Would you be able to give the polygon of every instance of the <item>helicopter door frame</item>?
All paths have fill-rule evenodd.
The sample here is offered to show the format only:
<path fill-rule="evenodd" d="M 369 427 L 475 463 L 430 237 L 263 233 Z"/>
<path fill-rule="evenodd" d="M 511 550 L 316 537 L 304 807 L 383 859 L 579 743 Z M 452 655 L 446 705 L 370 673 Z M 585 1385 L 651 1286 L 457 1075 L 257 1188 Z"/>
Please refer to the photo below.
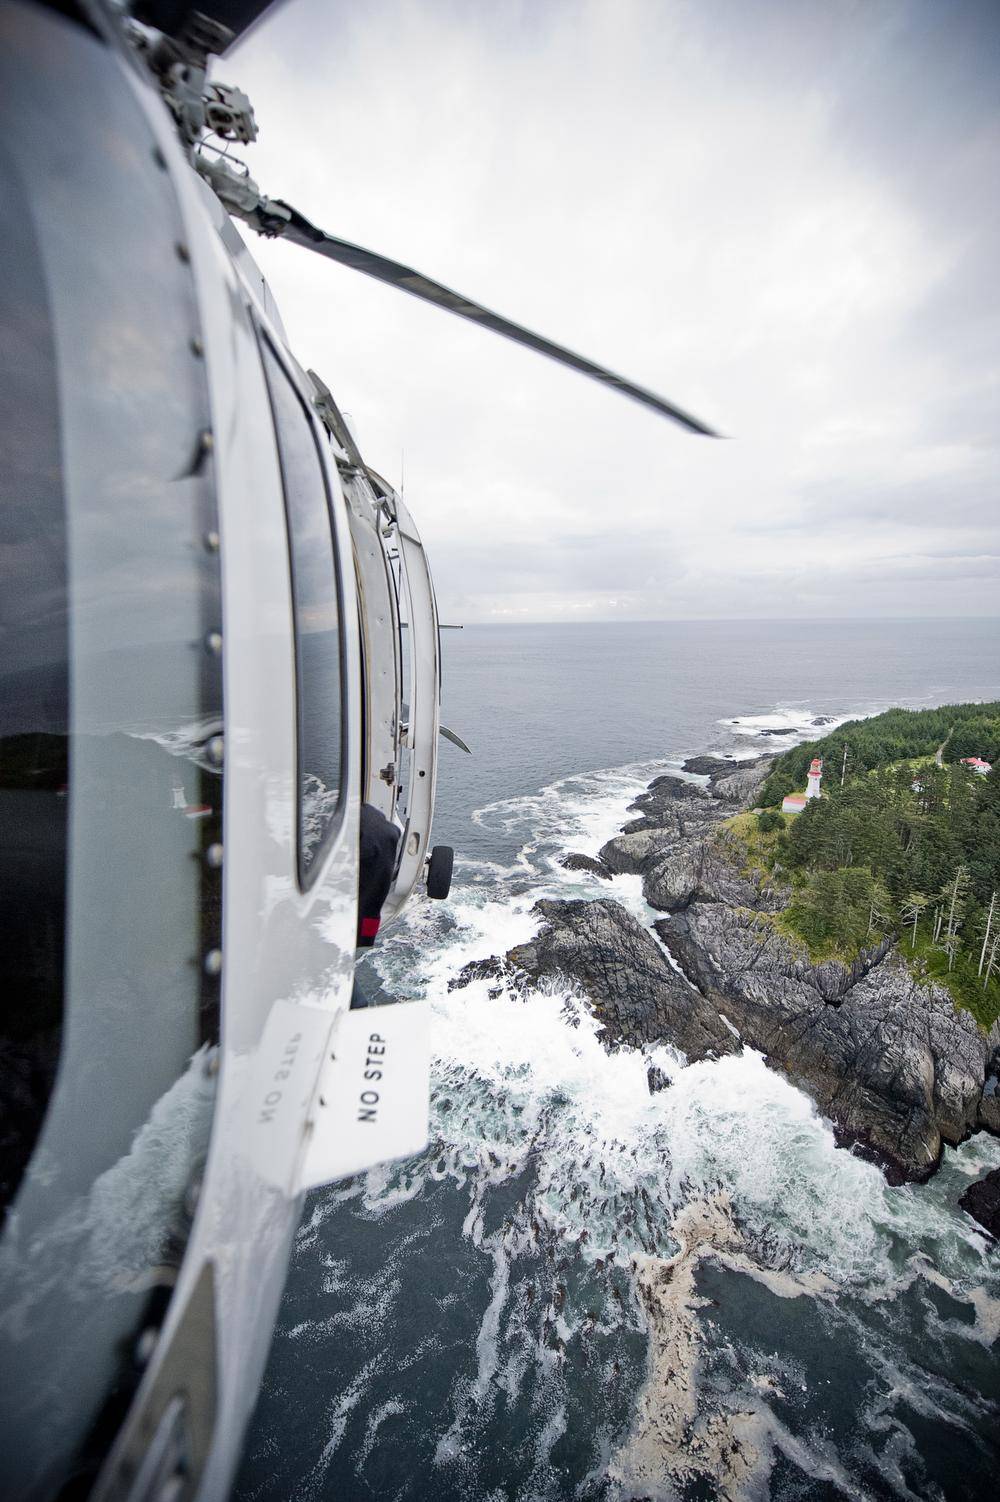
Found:
<path fill-rule="evenodd" d="M 406 789 L 400 794 L 406 813 L 400 857 L 394 881 L 382 910 L 386 920 L 399 913 L 423 874 L 428 852 L 436 790 L 440 672 L 438 616 L 433 585 L 425 549 L 405 504 L 395 492 L 390 492 L 395 514 L 400 573 L 407 592 L 411 665 L 410 698 L 404 744 L 411 751 Z"/>

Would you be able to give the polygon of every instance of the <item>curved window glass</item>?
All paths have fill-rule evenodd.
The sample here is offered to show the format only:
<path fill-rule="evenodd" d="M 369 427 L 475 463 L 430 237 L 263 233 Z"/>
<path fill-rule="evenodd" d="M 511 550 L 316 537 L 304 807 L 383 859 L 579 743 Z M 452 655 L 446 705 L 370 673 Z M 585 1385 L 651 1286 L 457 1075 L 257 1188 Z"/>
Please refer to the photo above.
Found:
<path fill-rule="evenodd" d="M 173 186 L 122 67 L 93 34 L 49 10 L 7 5 L 0 21 L 0 201 L 4 203 L 0 323 L 0 935 L 8 978 L 0 1035 L 4 1222 L 0 1246 L 0 1463 L 3 1495 L 38 1499 L 85 1492 L 138 1380 L 135 1337 L 163 1317 L 183 1251 L 212 1119 L 218 976 L 219 873 L 209 851 L 221 838 L 221 608 L 212 473 L 203 436 L 211 425 L 192 274 Z"/>
<path fill-rule="evenodd" d="M 307 886 L 337 820 L 341 799 L 343 725 L 340 620 L 334 542 L 326 481 L 311 420 L 299 394 L 266 339 L 262 348 L 279 450 L 288 525 L 295 637 L 298 769 L 298 860 L 300 884 Z"/>

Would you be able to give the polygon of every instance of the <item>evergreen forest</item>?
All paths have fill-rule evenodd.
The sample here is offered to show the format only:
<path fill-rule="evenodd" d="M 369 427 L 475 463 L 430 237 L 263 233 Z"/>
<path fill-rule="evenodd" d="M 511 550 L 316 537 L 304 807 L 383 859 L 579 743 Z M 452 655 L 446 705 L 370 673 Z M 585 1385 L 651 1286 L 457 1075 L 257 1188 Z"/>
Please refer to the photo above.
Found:
<path fill-rule="evenodd" d="M 939 980 L 986 1026 L 1000 1016 L 1000 704 L 988 702 L 916 711 L 893 709 L 870 719 L 845 723 L 823 739 L 799 745 L 778 758 L 763 789 L 751 840 L 752 859 L 772 875 L 792 880 L 792 900 L 781 920 L 808 944 L 815 959 L 836 955 L 845 960 L 891 936 L 918 976 Z M 808 766 L 815 755 L 823 758 L 822 798 L 810 802 L 803 813 L 786 818 L 777 811 L 786 792 L 804 790 Z M 999 767 L 985 777 L 960 764 L 965 756 L 979 756 Z"/>

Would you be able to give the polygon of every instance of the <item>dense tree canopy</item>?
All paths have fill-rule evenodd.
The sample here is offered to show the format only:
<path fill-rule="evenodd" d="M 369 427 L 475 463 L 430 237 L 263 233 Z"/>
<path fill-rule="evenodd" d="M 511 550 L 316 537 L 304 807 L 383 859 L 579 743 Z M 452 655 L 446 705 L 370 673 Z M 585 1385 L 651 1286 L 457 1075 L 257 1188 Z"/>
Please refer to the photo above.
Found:
<path fill-rule="evenodd" d="M 823 797 L 810 802 L 774 840 L 773 857 L 791 876 L 795 887 L 786 922 L 816 951 L 831 950 L 846 956 L 885 934 L 902 934 L 901 948 L 923 972 L 945 980 L 958 998 L 986 1023 L 1000 1013 L 1000 768 L 984 778 L 961 765 L 962 756 L 977 755 L 1000 764 L 1000 704 L 950 706 L 928 711 L 893 710 L 869 720 L 849 723 L 821 740 L 796 747 L 779 758 L 762 792 L 762 804 L 773 805 L 789 791 L 802 788 L 812 756 L 824 757 Z M 933 754 L 943 745 L 943 765 L 937 765 Z M 757 821 L 763 833 L 766 814 Z"/>

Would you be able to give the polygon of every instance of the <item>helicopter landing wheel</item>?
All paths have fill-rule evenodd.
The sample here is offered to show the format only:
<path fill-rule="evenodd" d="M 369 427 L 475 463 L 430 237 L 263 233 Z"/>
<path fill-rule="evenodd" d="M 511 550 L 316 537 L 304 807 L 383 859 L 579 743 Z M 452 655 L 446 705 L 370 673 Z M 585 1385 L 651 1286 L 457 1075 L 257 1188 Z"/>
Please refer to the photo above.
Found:
<path fill-rule="evenodd" d="M 454 858 L 454 849 L 448 846 L 436 846 L 431 851 L 427 870 L 426 891 L 430 898 L 441 900 L 447 898 L 451 886 Z"/>

